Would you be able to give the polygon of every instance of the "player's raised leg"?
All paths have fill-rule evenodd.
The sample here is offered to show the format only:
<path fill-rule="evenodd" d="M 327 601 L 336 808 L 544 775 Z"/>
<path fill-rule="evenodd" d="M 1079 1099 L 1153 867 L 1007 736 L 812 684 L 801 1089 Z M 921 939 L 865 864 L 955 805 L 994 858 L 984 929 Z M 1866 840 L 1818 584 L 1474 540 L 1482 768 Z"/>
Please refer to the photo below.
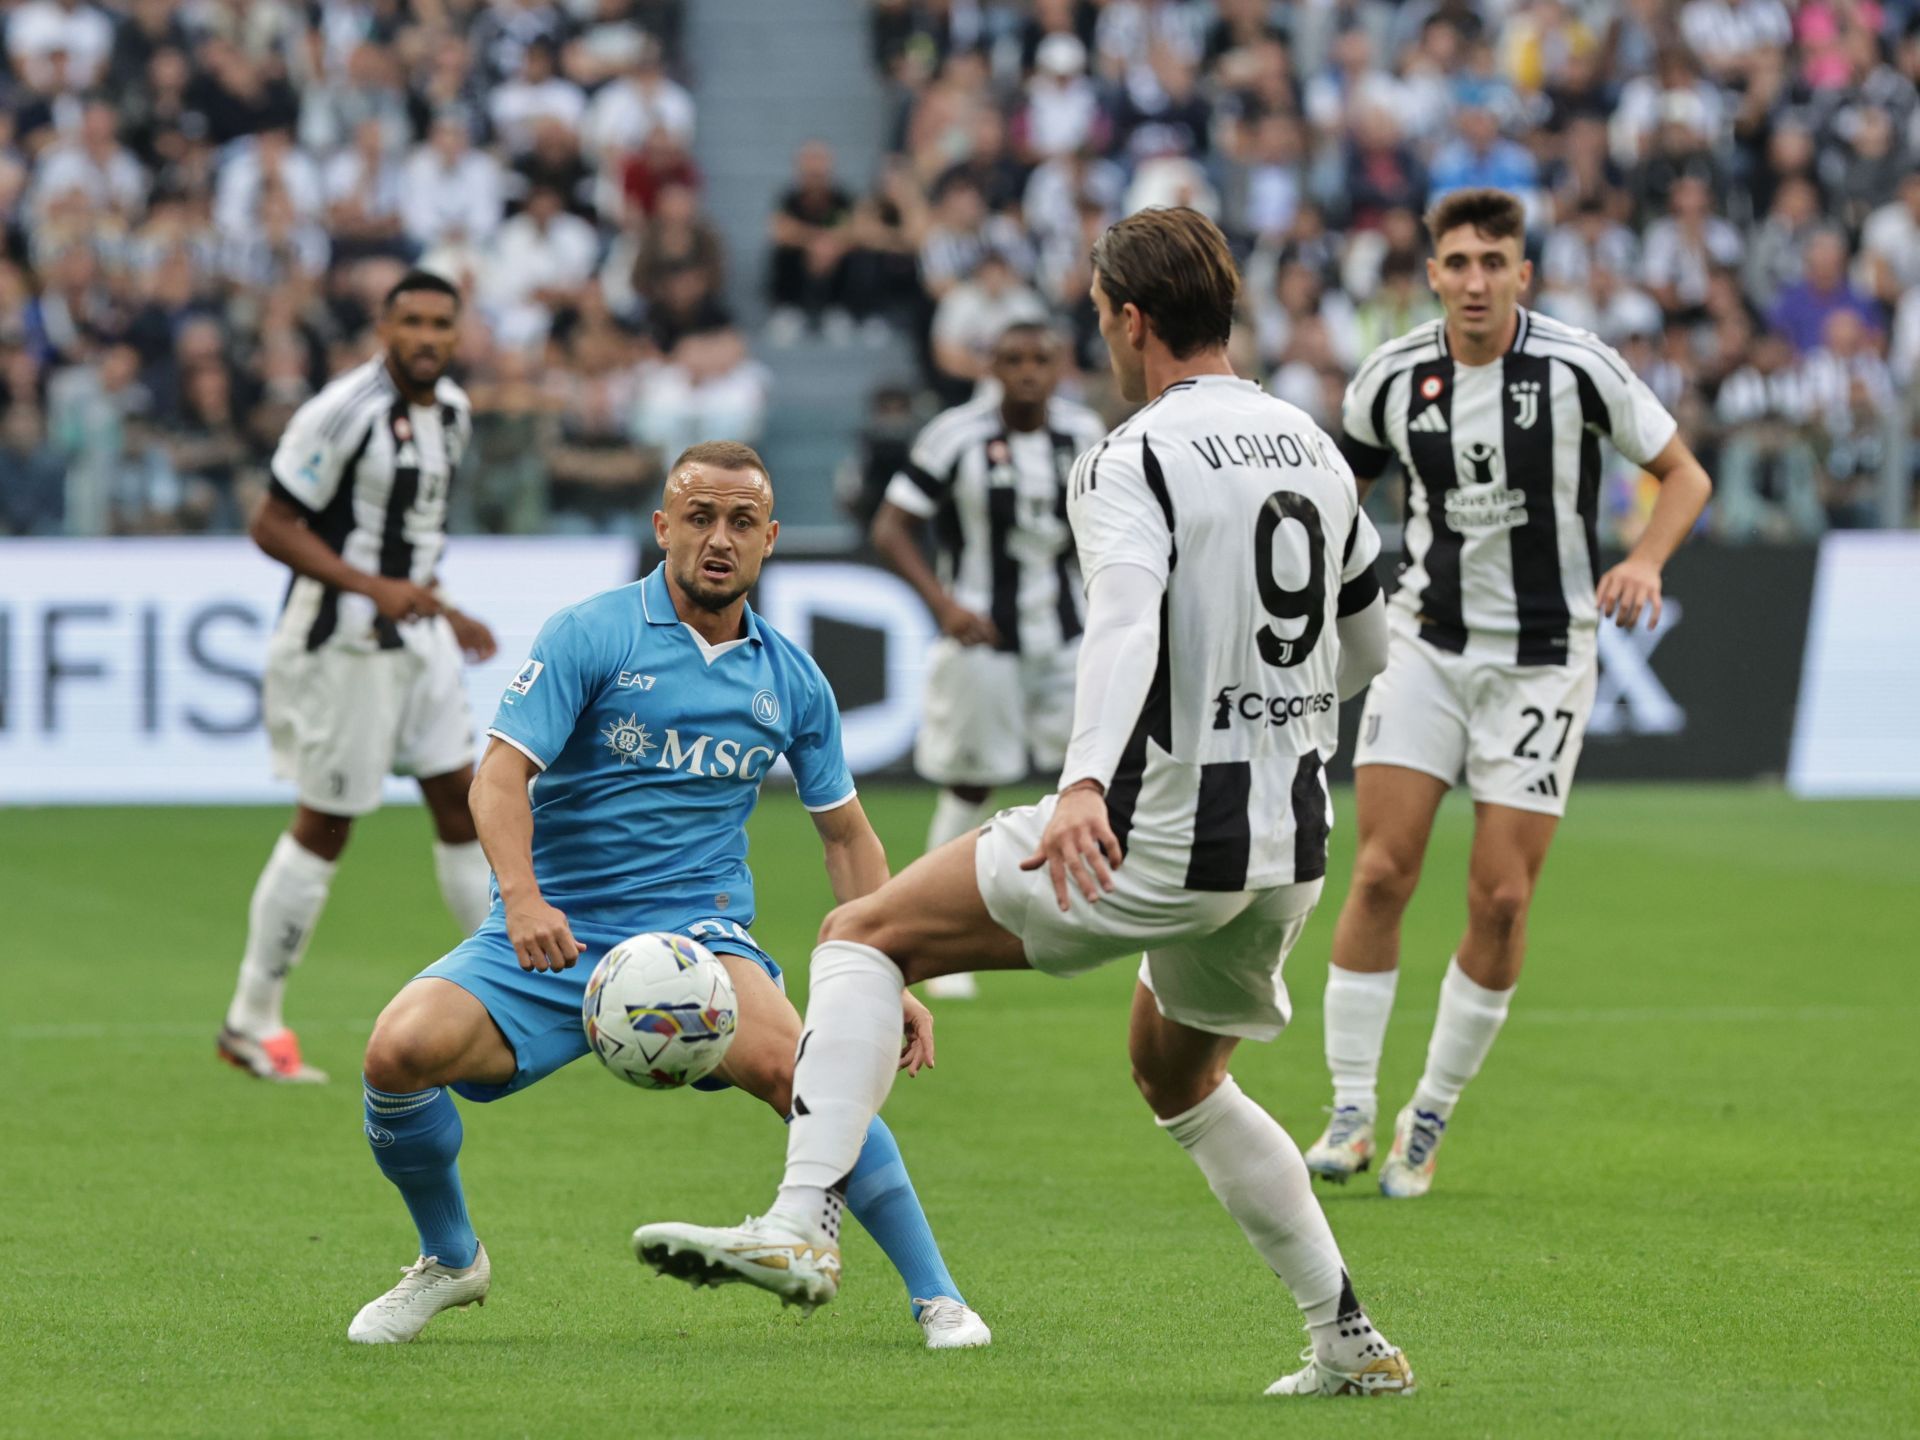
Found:
<path fill-rule="evenodd" d="M 484 1301 L 490 1284 L 490 1265 L 469 1221 L 457 1163 L 463 1133 L 459 1113 L 447 1088 L 455 1079 L 505 1085 L 517 1069 L 513 1052 L 478 997 L 450 981 L 429 977 L 414 980 L 390 1003 L 378 1021 L 365 1055 L 365 1130 L 376 1164 L 400 1191 L 419 1232 L 419 1258 L 405 1270 L 399 1284 L 361 1309 L 349 1327 L 349 1339 L 364 1343 L 410 1342 L 440 1310 Z"/>
<path fill-rule="evenodd" d="M 1449 786 L 1432 774 L 1399 765 L 1369 764 L 1356 768 L 1356 857 L 1351 884 L 1336 925 L 1323 1007 L 1325 1053 L 1334 1091 L 1329 1126 L 1306 1153 L 1306 1165 L 1315 1174 L 1339 1184 L 1370 1167 L 1374 1155 L 1378 1073 L 1398 977 L 1401 918 L 1417 884 L 1435 813 Z"/>
<path fill-rule="evenodd" d="M 325 1083 L 327 1075 L 302 1060 L 297 1035 L 283 1022 L 282 1005 L 288 977 L 302 959 L 329 894 L 338 861 L 350 834 L 352 817 L 323 813 L 301 804 L 287 830 L 281 834 L 257 882 L 250 902 L 247 940 L 233 996 L 217 1043 L 220 1056 L 255 1077 L 285 1083 Z"/>
<path fill-rule="evenodd" d="M 1161 1127 L 1181 1145 L 1206 1177 L 1211 1189 L 1262 1258 L 1289 1289 L 1304 1316 L 1311 1339 L 1305 1368 L 1276 1382 L 1268 1393 L 1281 1395 L 1410 1393 L 1414 1379 L 1402 1353 L 1378 1334 L 1355 1297 L 1336 1242 L 1311 1189 L 1311 1179 L 1296 1145 L 1279 1123 L 1237 1086 L 1227 1068 L 1238 1039 L 1193 1028 L 1163 1016 L 1152 990 L 1136 987 L 1129 1043 L 1135 1081 Z"/>
<path fill-rule="evenodd" d="M 471 935 L 486 917 L 491 904 L 491 869 L 485 856 L 469 808 L 468 795 L 473 779 L 473 767 L 468 765 L 446 773 L 424 778 L 419 782 L 422 795 L 431 814 L 435 832 L 434 855 L 435 873 L 444 901 L 463 935 Z"/>
<path fill-rule="evenodd" d="M 982 1318 L 967 1305 L 944 1260 L 906 1168 L 898 1144 L 882 1118 L 876 1115 L 870 1123 L 858 1160 L 843 1186 L 846 1207 L 876 1241 L 905 1282 L 915 1320 L 920 1324 L 930 1349 L 973 1348 L 990 1344 L 991 1332 Z M 736 1035 L 715 1076 L 768 1103 L 782 1118 L 791 1118 L 794 1057 L 801 1034 L 801 1020 L 789 999 L 759 965 L 738 955 L 720 954 L 734 983 L 740 1009 Z M 710 1273 L 690 1269 L 679 1277 L 699 1283 L 716 1283 L 741 1277 L 732 1267 Z M 670 1262 L 662 1273 L 677 1271 Z"/>
<path fill-rule="evenodd" d="M 1559 817 L 1493 804 L 1476 805 L 1476 825 L 1469 872 L 1467 929 L 1443 980 L 1425 1070 L 1410 1102 L 1397 1117 L 1393 1148 L 1381 1172 L 1381 1192 L 1393 1198 L 1416 1198 L 1431 1188 L 1441 1140 L 1465 1085 L 1477 1074 L 1505 1020 L 1524 959 L 1528 910 Z"/>
<path fill-rule="evenodd" d="M 903 990 L 908 983 L 959 970 L 1025 968 L 1022 942 L 994 922 L 980 894 L 974 871 L 977 831 L 915 862 L 874 893 L 840 906 L 827 917 L 811 962 L 808 1012 L 795 1063 L 786 1175 L 770 1212 L 739 1227 L 715 1228 L 669 1223 L 644 1225 L 635 1234 L 635 1245 L 655 1264 L 690 1252 L 717 1266 L 738 1268 L 741 1277 L 809 1310 L 834 1298 L 840 1281 L 838 1230 L 846 1183 L 857 1164 L 872 1121 L 889 1094 L 900 1057 Z"/>
<path fill-rule="evenodd" d="M 988 817 L 991 789 L 983 785 L 954 785 L 940 788 L 924 849 L 930 853 L 978 827 Z M 959 972 L 933 978 L 924 985 L 925 992 L 931 999 L 977 999 L 979 983 L 971 973 Z"/>

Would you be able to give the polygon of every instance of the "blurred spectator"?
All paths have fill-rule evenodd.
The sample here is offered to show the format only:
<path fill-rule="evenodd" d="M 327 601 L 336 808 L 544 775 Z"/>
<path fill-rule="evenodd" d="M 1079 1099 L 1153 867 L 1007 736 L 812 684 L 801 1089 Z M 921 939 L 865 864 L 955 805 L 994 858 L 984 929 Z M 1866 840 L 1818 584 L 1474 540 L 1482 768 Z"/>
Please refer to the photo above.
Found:
<path fill-rule="evenodd" d="M 1749 364 L 1735 371 L 1719 389 L 1715 416 L 1729 437 L 1721 450 L 1712 515 L 1715 532 L 1732 540 L 1779 539 L 1816 535 L 1824 528 L 1813 453 L 1804 431 L 1810 408 L 1801 376 L 1794 366 L 1791 346 L 1783 337 L 1767 334 L 1754 343 Z"/>
<path fill-rule="evenodd" d="M 351 147 L 344 148 L 330 160 L 321 178 L 327 207 L 326 223 L 336 256 L 344 262 L 370 255 L 410 256 L 414 247 L 406 235 L 404 221 L 406 190 L 403 166 L 388 147 L 386 127 L 378 117 L 369 116 L 354 129 Z"/>
<path fill-rule="evenodd" d="M 521 346 L 537 342 L 546 332 L 555 312 L 578 304 L 583 287 L 593 278 L 600 256 L 599 238 L 593 226 L 564 208 L 564 197 L 556 190 L 543 186 L 532 191 L 524 211 L 501 225 L 488 245 L 479 285 L 479 298 L 503 344 Z"/>
<path fill-rule="evenodd" d="M 1456 117 L 1457 139 L 1441 146 L 1432 161 L 1427 199 L 1429 205 L 1458 189 L 1487 186 L 1508 190 L 1520 196 L 1527 207 L 1530 223 L 1538 219 L 1541 198 L 1537 192 L 1538 169 L 1536 160 L 1525 147 L 1501 135 L 1499 118 L 1488 103 L 1476 103 L 1462 107 Z"/>
<path fill-rule="evenodd" d="M 553 44 L 543 38 L 524 45 L 516 78 L 493 88 L 488 111 L 494 132 L 511 156 L 520 156 L 532 149 L 535 125 L 542 120 L 553 120 L 578 133 L 587 110 L 587 97 L 580 87 L 557 73 L 557 58 Z"/>
<path fill-rule="evenodd" d="M 405 165 L 403 217 L 408 235 L 422 248 L 454 240 L 483 245 L 501 221 L 503 206 L 500 166 L 491 155 L 470 147 L 467 117 L 457 112 L 446 112 L 435 118 L 428 142 L 416 148 Z"/>
<path fill-rule="evenodd" d="M 697 194 L 684 185 L 670 185 L 661 190 L 653 216 L 637 218 L 614 244 L 601 273 L 602 290 L 612 310 L 638 320 L 669 274 L 688 267 L 699 271 L 708 292 L 719 294 L 724 276 L 724 250 L 719 231 L 699 213 Z"/>
<path fill-rule="evenodd" d="M 1777 187 L 1772 206 L 1752 238 L 1742 273 L 1746 291 L 1763 311 L 1771 307 L 1784 287 L 1802 278 L 1806 244 L 1822 223 L 1818 192 L 1810 180 L 1796 176 Z"/>
<path fill-rule="evenodd" d="M 1864 289 L 1883 304 L 1897 304 L 1903 295 L 1920 288 L 1920 168 L 1910 169 L 1900 183 L 1898 198 L 1880 207 L 1868 217 L 1862 237 L 1860 265 L 1863 271 Z"/>
<path fill-rule="evenodd" d="M 1671 189 L 1667 215 L 1647 228 L 1641 271 L 1645 284 L 1669 315 L 1695 316 L 1706 301 L 1711 273 L 1715 267 L 1738 266 L 1744 253 L 1740 234 L 1730 223 L 1712 214 L 1712 195 L 1706 181 L 1695 174 L 1681 178 Z"/>
<path fill-rule="evenodd" d="M 932 328 L 932 350 L 936 389 L 949 405 L 965 399 L 986 376 L 994 343 L 1008 326 L 1019 321 L 1044 320 L 1049 312 L 1040 295 L 1024 284 L 1008 256 L 991 248 L 980 255 L 969 278 L 947 290 L 935 311 Z"/>
<path fill-rule="evenodd" d="M 1805 247 L 1803 278 L 1783 288 L 1768 312 L 1769 326 L 1789 340 L 1796 352 L 1805 353 L 1820 344 L 1829 317 L 1838 310 L 1852 310 L 1870 327 L 1879 328 L 1878 308 L 1871 299 L 1853 287 L 1847 276 L 1849 259 L 1846 239 L 1840 231 L 1825 228 L 1812 236 Z"/>
<path fill-rule="evenodd" d="M 581 137 L 588 153 L 607 160 L 638 150 L 655 130 L 665 129 L 684 143 L 691 141 L 696 111 L 690 94 L 666 74 L 657 44 L 645 36 L 628 32 L 619 54 L 624 63 L 618 76 L 595 93 L 586 115 Z"/>
<path fill-rule="evenodd" d="M 836 181 L 833 151 L 823 142 L 812 140 L 795 153 L 793 183 L 782 196 L 770 224 L 772 239 L 768 292 L 773 305 L 790 313 L 775 320 L 790 330 L 803 317 L 816 323 L 827 307 L 843 304 L 849 251 L 852 245 L 853 197 Z"/>
<path fill-rule="evenodd" d="M 51 56 L 60 55 L 66 85 L 76 91 L 88 89 L 101 79 L 113 47 L 113 26 L 106 14 L 81 0 L 30 0 L 13 9 L 6 26 L 6 51 L 15 71 L 37 88 L 52 84 L 55 72 L 49 63 Z"/>
<path fill-rule="evenodd" d="M 1016 146 L 1026 160 L 1033 164 L 1078 152 L 1088 148 L 1104 149 L 1109 125 L 1096 89 L 1086 75 L 1087 51 L 1081 40 L 1071 33 L 1053 33 L 1041 40 L 1036 50 L 1032 77 L 1027 81 L 1024 105 L 1015 117 Z"/>
<path fill-rule="evenodd" d="M 920 255 L 922 283 L 929 295 L 938 301 L 975 270 L 982 257 L 991 249 L 1022 278 L 1032 272 L 1033 256 L 1026 234 L 1018 222 L 1005 215 L 989 214 L 979 188 L 963 174 L 949 178 L 937 197 Z"/>

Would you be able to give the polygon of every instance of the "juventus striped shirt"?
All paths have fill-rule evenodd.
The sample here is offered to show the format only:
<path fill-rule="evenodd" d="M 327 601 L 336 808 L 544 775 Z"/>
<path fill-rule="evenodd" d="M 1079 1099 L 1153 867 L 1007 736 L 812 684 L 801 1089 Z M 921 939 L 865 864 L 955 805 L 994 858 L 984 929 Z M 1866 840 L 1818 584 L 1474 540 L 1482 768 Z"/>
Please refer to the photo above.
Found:
<path fill-rule="evenodd" d="M 271 462 L 273 492 L 302 512 L 315 533 L 348 563 L 366 572 L 430 584 L 444 547 L 449 489 L 472 430 L 470 401 L 450 378 L 438 381 L 433 404 L 414 405 L 401 395 L 381 355 L 340 375 L 294 414 Z M 403 631 L 380 617 L 368 597 L 342 592 L 310 577 L 294 576 L 278 625 L 281 634 L 296 635 L 308 651 L 330 644 L 351 648 L 400 648 Z"/>
<path fill-rule="evenodd" d="M 1362 364 L 1344 395 L 1341 447 L 1358 477 L 1372 480 L 1397 456 L 1408 477 L 1402 572 L 1392 605 L 1431 645 L 1462 654 L 1472 636 L 1520 664 L 1561 664 L 1592 649 L 1598 564 L 1597 518 L 1603 437 L 1635 464 L 1648 463 L 1673 438 L 1677 422 L 1618 354 L 1588 332 L 1521 308 L 1513 342 L 1501 358 L 1482 366 L 1461 365 L 1449 351 L 1443 319 L 1436 319 L 1379 348 Z"/>
<path fill-rule="evenodd" d="M 997 397 L 987 397 L 953 408 L 932 420 L 914 443 L 907 466 L 889 482 L 886 500 L 933 524 L 938 575 L 958 604 L 989 616 L 998 631 L 1000 650 L 1044 654 L 1077 637 L 1082 631 L 1083 595 L 1067 515 L 1065 480 L 1075 458 L 1105 435 L 1105 426 L 1090 408 L 1056 397 L 1049 402 L 1045 429 L 1028 432 L 1009 431 Z"/>
<path fill-rule="evenodd" d="M 1364 609 L 1379 593 L 1372 569 L 1380 539 L 1359 507 L 1353 475 L 1334 441 L 1300 410 L 1233 376 L 1207 375 L 1175 383 L 1076 464 L 1068 511 L 1089 584 L 1106 565 L 1138 566 L 1163 583 L 1157 656 L 1143 707 L 1105 785 L 1109 820 L 1127 853 L 1126 862 L 1191 891 L 1239 891 L 1307 881 L 1324 876 L 1332 816 L 1324 772 L 1337 747 L 1338 618 Z"/>

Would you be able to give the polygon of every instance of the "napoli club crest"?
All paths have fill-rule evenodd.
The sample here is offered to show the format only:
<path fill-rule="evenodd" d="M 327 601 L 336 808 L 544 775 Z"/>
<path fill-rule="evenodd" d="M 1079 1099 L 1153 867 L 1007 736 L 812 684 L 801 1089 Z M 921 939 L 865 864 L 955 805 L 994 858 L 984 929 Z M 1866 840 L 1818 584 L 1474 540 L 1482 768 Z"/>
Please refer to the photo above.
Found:
<path fill-rule="evenodd" d="M 778 699 L 770 690 L 762 689 L 755 694 L 752 703 L 752 712 L 756 720 L 763 725 L 771 726 L 777 724 L 781 714 Z"/>

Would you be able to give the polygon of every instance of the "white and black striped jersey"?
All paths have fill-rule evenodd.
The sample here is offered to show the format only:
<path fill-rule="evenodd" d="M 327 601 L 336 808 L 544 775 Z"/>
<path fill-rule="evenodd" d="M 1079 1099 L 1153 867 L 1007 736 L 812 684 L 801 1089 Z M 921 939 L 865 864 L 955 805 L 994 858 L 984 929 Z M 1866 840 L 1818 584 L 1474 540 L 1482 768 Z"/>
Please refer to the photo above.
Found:
<path fill-rule="evenodd" d="M 370 573 L 430 584 L 444 547 L 450 485 L 472 432 L 470 400 L 456 382 L 441 378 L 432 405 L 411 404 L 399 391 L 381 355 L 338 376 L 294 414 L 271 462 L 273 492 L 302 510 L 314 532 L 351 565 Z M 370 598 L 340 591 L 308 576 L 294 577 L 279 622 L 281 632 L 301 635 L 304 647 L 399 648 L 403 643 L 401 628 L 379 617 Z"/>
<path fill-rule="evenodd" d="M 1677 431 L 1675 419 L 1617 353 L 1589 333 L 1522 308 L 1512 344 L 1502 358 L 1480 367 L 1458 364 L 1449 352 L 1443 319 L 1436 319 L 1377 349 L 1361 366 L 1344 394 L 1342 448 L 1358 476 L 1371 479 L 1396 455 L 1407 473 L 1403 571 L 1392 604 L 1432 645 L 1463 654 L 1470 637 L 1484 638 L 1489 650 L 1522 664 L 1564 664 L 1571 652 L 1590 653 L 1597 617 L 1598 546 L 1596 528 L 1603 437 L 1637 465 L 1653 459 Z"/>
<path fill-rule="evenodd" d="M 999 633 L 998 648 L 1010 652 L 1048 653 L 1082 632 L 1083 594 L 1067 517 L 1066 479 L 1076 457 L 1102 438 L 1107 428 L 1092 409 L 1057 397 L 1048 402 L 1046 429 L 1020 433 L 1007 428 L 997 395 L 949 409 L 928 424 L 914 443 L 907 466 L 891 480 L 885 499 L 914 515 L 932 521 L 939 578 L 959 604 L 989 616 Z"/>
<path fill-rule="evenodd" d="M 1380 591 L 1373 569 L 1380 538 L 1360 508 L 1352 473 L 1334 441 L 1301 410 L 1229 375 L 1178 381 L 1077 463 L 1068 513 L 1089 583 L 1109 564 L 1138 565 L 1166 578 L 1156 668 L 1142 711 L 1107 789 L 1109 819 L 1132 865 L 1142 865 L 1189 890 L 1236 892 L 1323 877 L 1332 818 L 1324 771 L 1338 744 L 1337 618 L 1366 607 Z"/>

